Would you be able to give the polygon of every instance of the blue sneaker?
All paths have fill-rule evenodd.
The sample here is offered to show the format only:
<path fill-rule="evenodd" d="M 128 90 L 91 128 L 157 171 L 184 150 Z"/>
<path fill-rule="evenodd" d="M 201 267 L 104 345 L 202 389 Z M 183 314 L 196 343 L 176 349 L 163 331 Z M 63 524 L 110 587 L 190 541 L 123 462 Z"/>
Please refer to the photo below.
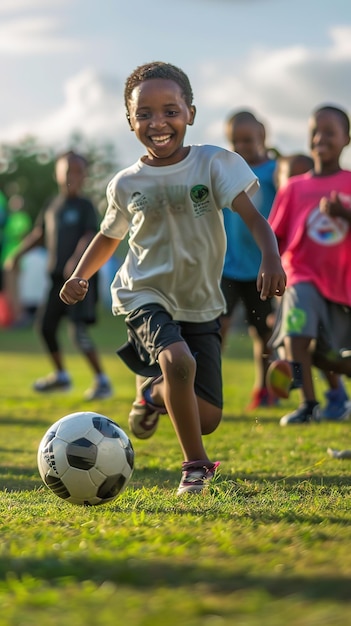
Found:
<path fill-rule="evenodd" d="M 66 372 L 53 372 L 42 378 L 36 380 L 33 385 L 33 389 L 37 392 L 41 393 L 60 392 L 66 392 L 70 390 L 72 385 L 72 381 Z"/>
<path fill-rule="evenodd" d="M 322 409 L 320 417 L 324 420 L 335 421 L 343 421 L 348 419 L 351 412 L 351 403 L 344 387 L 341 381 L 337 389 L 332 389 L 326 392 L 325 395 L 327 402 L 326 406 Z"/>

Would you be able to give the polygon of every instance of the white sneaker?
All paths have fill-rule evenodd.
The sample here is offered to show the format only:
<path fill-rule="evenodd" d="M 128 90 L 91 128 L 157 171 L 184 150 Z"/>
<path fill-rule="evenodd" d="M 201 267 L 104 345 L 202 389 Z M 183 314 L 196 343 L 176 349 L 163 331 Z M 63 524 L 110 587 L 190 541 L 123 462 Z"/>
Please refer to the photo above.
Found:
<path fill-rule="evenodd" d="M 33 385 L 34 390 L 40 393 L 46 393 L 58 391 L 61 392 L 66 392 L 70 390 L 72 385 L 71 378 L 66 374 L 60 374 L 56 372 L 51 373 L 45 377 L 38 379 Z"/>

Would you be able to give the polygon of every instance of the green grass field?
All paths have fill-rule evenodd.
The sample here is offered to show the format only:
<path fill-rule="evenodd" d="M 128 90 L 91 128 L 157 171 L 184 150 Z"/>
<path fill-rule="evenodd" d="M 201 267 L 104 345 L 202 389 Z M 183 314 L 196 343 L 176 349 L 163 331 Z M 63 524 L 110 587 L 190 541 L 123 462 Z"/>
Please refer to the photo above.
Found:
<path fill-rule="evenodd" d="M 134 378 L 114 354 L 123 337 L 123 323 L 104 311 L 94 335 L 101 348 L 106 368 L 114 381 L 115 395 L 111 399 L 90 404 L 82 400 L 83 391 L 91 383 L 91 375 L 84 361 L 71 347 L 63 329 L 67 354 L 67 363 L 76 383 L 70 395 L 37 396 L 30 388 L 33 380 L 51 370 L 34 330 L 0 330 L 1 403 L 0 412 L 0 626 L 62 626 L 116 626 L 121 623 L 130 626 L 296 626 L 345 625 L 351 622 L 351 516 L 350 487 L 351 461 L 336 461 L 327 456 L 326 447 L 351 448 L 350 422 L 279 428 L 279 417 L 298 403 L 297 391 L 279 406 L 246 414 L 243 408 L 247 402 L 253 378 L 250 343 L 245 334 L 232 335 L 223 363 L 225 404 L 223 421 L 218 430 L 205 440 L 210 457 L 221 461 L 221 474 L 205 495 L 176 498 L 175 493 L 180 477 L 180 451 L 167 415 L 153 438 L 145 442 L 133 439 L 136 467 L 129 487 L 117 500 L 104 506 L 83 508 L 61 501 L 42 484 L 36 466 L 37 447 L 45 431 L 54 421 L 73 411 L 96 410 L 117 421 L 128 433 L 127 418 L 134 391 Z M 316 371 L 316 382 L 320 398 L 325 388 Z"/>

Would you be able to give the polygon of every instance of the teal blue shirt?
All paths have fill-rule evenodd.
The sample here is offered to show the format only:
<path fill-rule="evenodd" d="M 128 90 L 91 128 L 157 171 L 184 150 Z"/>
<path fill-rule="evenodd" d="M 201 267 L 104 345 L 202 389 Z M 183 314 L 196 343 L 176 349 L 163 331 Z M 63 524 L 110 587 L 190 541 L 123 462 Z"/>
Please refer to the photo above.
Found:
<path fill-rule="evenodd" d="M 227 208 L 223 209 L 224 219 L 224 224 L 227 237 L 227 248 L 224 265 L 223 274 L 225 277 L 243 281 L 256 280 L 261 260 L 261 253 L 249 230 L 239 215 Z M 276 191 L 274 180 L 274 173 L 276 165 L 276 160 L 269 160 L 257 166 L 250 166 L 251 170 L 255 173 L 261 186 L 251 200 L 261 214 L 266 218 L 268 218 L 274 199 Z"/>

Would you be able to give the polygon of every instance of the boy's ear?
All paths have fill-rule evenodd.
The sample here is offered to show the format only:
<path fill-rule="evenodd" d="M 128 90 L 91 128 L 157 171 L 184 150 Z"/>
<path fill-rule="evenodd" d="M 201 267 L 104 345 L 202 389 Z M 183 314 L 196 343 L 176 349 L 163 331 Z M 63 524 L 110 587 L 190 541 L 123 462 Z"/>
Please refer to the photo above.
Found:
<path fill-rule="evenodd" d="M 192 126 L 194 123 L 195 118 L 196 114 L 196 107 L 193 105 L 191 105 L 190 109 L 189 107 L 190 115 L 190 119 L 188 123 L 188 125 Z"/>
<path fill-rule="evenodd" d="M 130 117 L 129 113 L 127 111 L 126 113 L 126 117 L 131 131 L 135 131 L 134 130 L 131 124 Z"/>

